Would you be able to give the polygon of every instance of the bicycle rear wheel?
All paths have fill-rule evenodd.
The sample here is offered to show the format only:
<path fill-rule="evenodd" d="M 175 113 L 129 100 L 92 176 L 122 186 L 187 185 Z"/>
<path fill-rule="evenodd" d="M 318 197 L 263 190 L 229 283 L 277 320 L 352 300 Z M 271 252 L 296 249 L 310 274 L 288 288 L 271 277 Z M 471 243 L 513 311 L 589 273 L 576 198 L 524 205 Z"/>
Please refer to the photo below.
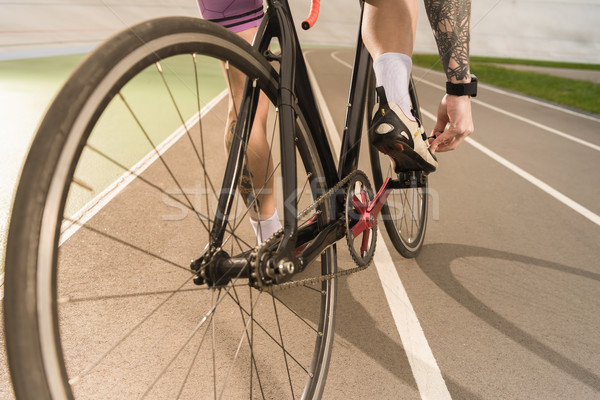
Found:
<path fill-rule="evenodd" d="M 410 171 L 396 174 L 389 158 L 381 153 L 373 146 L 369 146 L 370 157 L 375 187 L 379 189 L 387 177 L 391 178 L 394 187 L 381 211 L 381 216 L 391 241 L 398 252 L 406 258 L 412 258 L 417 256 L 421 249 L 425 236 L 427 220 L 428 201 L 427 192 L 427 176 L 421 171 Z M 410 79 L 409 92 L 412 104 L 413 115 L 422 121 L 418 99 L 412 78 Z M 369 85 L 367 104 L 368 121 L 370 121 L 371 114 L 375 104 L 375 82 L 372 78 Z"/>
<path fill-rule="evenodd" d="M 227 161 L 224 137 L 230 126 L 231 73 L 243 73 L 270 106 L 264 135 L 270 156 L 261 181 L 274 183 L 256 188 L 257 171 L 249 179 L 249 197 L 237 194 L 228 219 L 222 250 L 235 257 L 245 257 L 257 243 L 247 217 L 270 186 L 279 209 L 283 209 L 277 116 L 278 75 L 268 62 L 239 37 L 214 24 L 193 18 L 171 17 L 141 23 L 106 42 L 80 65 L 55 99 L 39 129 L 25 165 L 15 201 L 8 240 L 6 264 L 5 322 L 10 369 L 17 398 L 33 399 L 86 398 L 319 398 L 324 386 L 333 339 L 336 292 L 336 280 L 269 293 L 252 288 L 246 279 L 237 278 L 219 289 L 194 285 L 189 261 L 198 258 L 207 246 Z M 326 179 L 302 114 L 298 111 L 296 138 L 300 210 L 326 191 Z M 297 278 L 336 273 L 335 247 L 329 249 Z M 317 223 L 323 226 L 331 214 L 327 204 L 318 208 Z M 248 146 L 243 167 L 251 164 Z"/>

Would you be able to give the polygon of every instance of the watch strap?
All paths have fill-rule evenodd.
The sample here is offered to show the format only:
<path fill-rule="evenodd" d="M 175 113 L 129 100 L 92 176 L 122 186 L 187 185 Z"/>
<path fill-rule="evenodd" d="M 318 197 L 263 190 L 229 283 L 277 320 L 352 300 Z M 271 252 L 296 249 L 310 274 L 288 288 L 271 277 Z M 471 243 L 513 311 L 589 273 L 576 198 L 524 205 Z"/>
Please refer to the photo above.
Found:
<path fill-rule="evenodd" d="M 462 96 L 467 95 L 472 97 L 476 97 L 477 93 L 477 86 L 478 80 L 475 75 L 471 75 L 471 82 L 467 83 L 458 83 L 446 82 L 446 93 L 452 95 L 458 96 Z"/>

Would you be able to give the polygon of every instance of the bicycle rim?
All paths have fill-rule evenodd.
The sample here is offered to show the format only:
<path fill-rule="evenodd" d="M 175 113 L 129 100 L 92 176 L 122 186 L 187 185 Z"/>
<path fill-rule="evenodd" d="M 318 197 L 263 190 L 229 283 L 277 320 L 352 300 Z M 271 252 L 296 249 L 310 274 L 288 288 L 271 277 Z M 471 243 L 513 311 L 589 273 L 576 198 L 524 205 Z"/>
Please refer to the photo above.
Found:
<path fill-rule="evenodd" d="M 165 18 L 142 23 L 107 42 L 81 65 L 55 100 L 39 130 L 24 169 L 15 204 L 7 252 L 5 316 L 10 367 L 17 395 L 24 398 L 318 398 L 323 390 L 333 338 L 336 281 L 268 293 L 249 288 L 247 279 L 234 279 L 224 287 L 212 289 L 194 284 L 189 262 L 200 256 L 208 241 L 227 158 L 225 140 L 228 124 L 231 71 L 239 71 L 254 81 L 270 103 L 277 102 L 277 76 L 273 69 L 241 39 L 218 26 L 192 18 Z M 282 211 L 277 112 L 271 103 L 264 137 L 272 160 L 265 169 L 262 187 L 256 187 L 256 170 L 250 178 L 250 190 L 245 197 L 238 194 L 231 211 L 222 249 L 232 255 L 246 255 L 257 243 L 248 219 L 271 180 L 277 208 Z M 299 114 L 297 140 L 299 208 L 304 207 L 327 189 L 317 152 Z M 335 249 L 330 249 L 297 278 L 335 273 Z M 324 224 L 330 213 L 324 205 L 318 215 L 318 224 Z M 243 168 L 251 164 L 248 146 Z"/>

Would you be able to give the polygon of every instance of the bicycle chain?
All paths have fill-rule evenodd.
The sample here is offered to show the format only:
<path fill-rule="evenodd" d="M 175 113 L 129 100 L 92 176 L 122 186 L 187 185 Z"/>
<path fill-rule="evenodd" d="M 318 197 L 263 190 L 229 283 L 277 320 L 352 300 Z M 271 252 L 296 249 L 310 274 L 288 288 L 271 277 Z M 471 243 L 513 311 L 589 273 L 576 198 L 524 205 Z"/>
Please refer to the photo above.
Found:
<path fill-rule="evenodd" d="M 300 279 L 300 280 L 265 286 L 267 291 L 273 290 L 274 288 L 281 289 L 286 289 L 299 286 L 304 286 L 310 284 L 318 283 L 359 272 L 367 268 L 370 265 L 358 266 L 350 269 L 316 277 Z M 264 288 L 258 273 L 258 262 L 266 251 L 280 239 L 284 232 L 283 226 L 268 239 L 260 245 L 254 248 L 249 257 L 250 261 L 250 265 L 252 269 L 251 276 L 256 277 L 259 287 Z M 300 220 L 305 217 L 318 206 L 330 198 L 334 194 L 343 187 L 354 177 L 360 174 L 365 175 L 361 170 L 355 170 L 346 176 L 335 185 L 322 195 L 309 206 L 299 213 L 297 219 Z"/>

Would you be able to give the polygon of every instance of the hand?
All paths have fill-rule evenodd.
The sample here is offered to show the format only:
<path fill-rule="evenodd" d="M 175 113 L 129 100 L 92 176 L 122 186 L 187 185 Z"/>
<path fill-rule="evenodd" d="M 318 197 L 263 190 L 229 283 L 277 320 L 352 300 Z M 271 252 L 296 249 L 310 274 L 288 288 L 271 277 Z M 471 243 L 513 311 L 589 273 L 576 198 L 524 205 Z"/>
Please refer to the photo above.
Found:
<path fill-rule="evenodd" d="M 473 132 L 474 128 L 472 118 L 470 96 L 456 96 L 446 94 L 442 99 L 438 108 L 437 117 L 437 121 L 429 140 L 431 153 L 448 151 L 456 149 L 463 140 Z"/>

